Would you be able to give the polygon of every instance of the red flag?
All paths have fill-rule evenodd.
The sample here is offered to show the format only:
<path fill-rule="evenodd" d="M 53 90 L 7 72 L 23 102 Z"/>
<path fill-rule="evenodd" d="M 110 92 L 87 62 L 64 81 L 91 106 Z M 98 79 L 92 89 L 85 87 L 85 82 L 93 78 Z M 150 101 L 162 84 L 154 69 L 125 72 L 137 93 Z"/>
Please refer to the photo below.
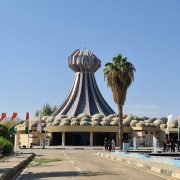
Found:
<path fill-rule="evenodd" d="M 15 120 L 17 116 L 17 113 L 15 112 L 13 112 L 12 116 L 11 121 Z"/>
<path fill-rule="evenodd" d="M 29 112 L 26 112 L 26 121 L 29 121 Z"/>
<path fill-rule="evenodd" d="M 2 113 L 0 120 L 1 121 L 3 121 L 6 117 L 6 113 Z"/>

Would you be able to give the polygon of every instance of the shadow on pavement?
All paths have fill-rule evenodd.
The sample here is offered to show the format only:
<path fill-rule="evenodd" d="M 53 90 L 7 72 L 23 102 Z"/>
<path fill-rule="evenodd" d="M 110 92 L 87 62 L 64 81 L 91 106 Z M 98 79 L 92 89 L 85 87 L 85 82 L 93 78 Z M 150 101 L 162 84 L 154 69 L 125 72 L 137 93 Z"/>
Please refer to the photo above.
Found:
<path fill-rule="evenodd" d="M 49 172 L 35 173 L 35 174 L 31 172 L 27 173 L 28 174 L 23 174 L 20 179 L 20 180 L 25 179 L 23 180 L 28 179 L 28 180 L 32 179 L 41 178 L 56 177 L 65 177 L 80 176 L 94 176 L 109 175 L 128 175 L 124 173 L 117 173 L 119 174 L 114 173 L 102 172 L 82 172 L 72 171 L 68 171 L 66 172 Z"/>
<path fill-rule="evenodd" d="M 3 173 L 7 172 L 11 170 L 13 169 L 11 168 L 3 168 L 2 170 L 0 166 L 0 174 Z"/>

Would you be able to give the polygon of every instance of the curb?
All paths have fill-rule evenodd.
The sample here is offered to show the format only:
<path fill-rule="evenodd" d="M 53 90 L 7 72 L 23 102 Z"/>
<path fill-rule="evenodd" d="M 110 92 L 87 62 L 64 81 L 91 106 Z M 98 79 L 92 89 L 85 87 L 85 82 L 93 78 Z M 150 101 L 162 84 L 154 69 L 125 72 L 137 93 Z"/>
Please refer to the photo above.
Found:
<path fill-rule="evenodd" d="M 56 148 L 45 147 L 44 150 L 100 150 L 98 151 L 103 150 L 104 150 L 104 147 L 94 147 L 90 148 L 80 147 L 72 147 L 74 148 L 68 147 L 54 147 Z M 39 148 L 32 148 L 35 149 L 43 149 L 41 148 L 37 147 Z"/>
<path fill-rule="evenodd" d="M 0 180 L 10 180 L 24 168 L 25 168 L 30 161 L 32 161 L 32 160 L 35 156 L 35 154 L 33 153 L 28 157 L 26 157 L 28 158 L 24 160 L 20 162 L 20 163 L 6 171 L 5 173 L 0 176 Z"/>
<path fill-rule="evenodd" d="M 106 154 L 101 153 L 97 153 L 97 155 L 103 157 L 108 158 L 114 160 L 116 160 L 122 162 L 131 166 L 135 166 L 135 167 L 143 169 L 145 171 L 149 171 L 160 174 L 173 178 L 180 179 L 180 173 L 177 173 L 173 171 L 168 169 L 164 169 L 156 167 L 155 167 L 145 164 L 135 161 L 123 158 L 122 157 L 118 157 Z"/>

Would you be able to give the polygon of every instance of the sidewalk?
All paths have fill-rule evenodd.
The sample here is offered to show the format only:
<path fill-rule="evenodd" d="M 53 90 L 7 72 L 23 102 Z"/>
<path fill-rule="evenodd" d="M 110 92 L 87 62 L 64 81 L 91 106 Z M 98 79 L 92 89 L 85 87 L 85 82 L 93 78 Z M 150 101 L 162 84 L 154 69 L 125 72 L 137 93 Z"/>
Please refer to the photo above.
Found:
<path fill-rule="evenodd" d="M 172 166 L 160 163 L 156 163 L 151 161 L 137 159 L 135 158 L 130 157 L 132 158 L 121 156 L 117 156 L 119 155 L 112 154 L 108 152 L 100 152 L 96 155 L 107 158 L 114 160 L 120 161 L 124 163 L 129 166 L 135 167 L 142 170 L 147 171 L 151 171 L 151 172 L 160 174 L 177 179 L 180 179 L 180 168 L 172 167 Z"/>
<path fill-rule="evenodd" d="M 25 167 L 26 165 L 30 161 L 34 158 L 35 154 L 33 153 L 14 153 L 13 155 L 0 159 L 0 180 L 8 180 L 10 179 Z"/>
<path fill-rule="evenodd" d="M 64 150 L 104 150 L 104 146 L 63 146 L 59 145 L 61 146 L 45 146 L 44 150 L 45 149 L 47 149 L 51 150 L 55 149 Z M 42 146 L 33 146 L 32 150 L 35 149 L 43 149 Z M 18 148 L 14 149 L 17 150 L 21 150 Z M 20 148 L 23 149 L 30 149 L 28 148 Z"/>
<path fill-rule="evenodd" d="M 75 149 L 80 150 L 104 150 L 104 146 L 67 146 L 69 145 L 64 146 L 60 145 L 54 146 L 47 146 L 46 144 L 45 149 L 56 149 L 65 150 L 63 149 L 70 150 L 77 150 Z M 153 147 L 140 147 L 136 150 L 134 150 L 140 152 L 140 151 L 144 152 L 143 151 L 151 152 L 153 151 Z M 32 150 L 33 149 L 42 149 L 42 146 L 33 146 Z M 135 151 L 132 149 L 134 149 L 133 147 L 129 147 L 130 150 L 133 151 Z M 118 148 L 120 147 L 116 147 L 116 150 L 120 149 Z M 23 149 L 30 149 L 28 148 L 20 148 Z M 15 148 L 18 149 L 19 151 L 19 148 Z"/>

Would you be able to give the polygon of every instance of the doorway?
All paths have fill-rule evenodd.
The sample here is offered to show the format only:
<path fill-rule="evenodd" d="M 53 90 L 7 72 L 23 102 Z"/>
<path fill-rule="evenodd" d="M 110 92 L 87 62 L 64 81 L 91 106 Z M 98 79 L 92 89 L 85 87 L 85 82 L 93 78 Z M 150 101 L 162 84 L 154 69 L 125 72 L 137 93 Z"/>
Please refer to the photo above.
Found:
<path fill-rule="evenodd" d="M 51 145 L 57 146 L 58 145 L 62 145 L 62 133 L 56 132 L 52 134 L 52 140 Z"/>
<path fill-rule="evenodd" d="M 69 133 L 71 132 L 66 132 L 65 135 L 65 145 L 80 146 L 89 146 L 90 144 L 90 133 L 86 132 L 73 132 Z"/>
<path fill-rule="evenodd" d="M 106 136 L 107 140 L 111 139 L 110 140 L 114 139 L 116 143 L 116 133 L 112 132 L 96 132 L 94 133 L 93 134 L 93 145 L 96 146 L 103 146 L 104 144 L 104 140 Z"/>

